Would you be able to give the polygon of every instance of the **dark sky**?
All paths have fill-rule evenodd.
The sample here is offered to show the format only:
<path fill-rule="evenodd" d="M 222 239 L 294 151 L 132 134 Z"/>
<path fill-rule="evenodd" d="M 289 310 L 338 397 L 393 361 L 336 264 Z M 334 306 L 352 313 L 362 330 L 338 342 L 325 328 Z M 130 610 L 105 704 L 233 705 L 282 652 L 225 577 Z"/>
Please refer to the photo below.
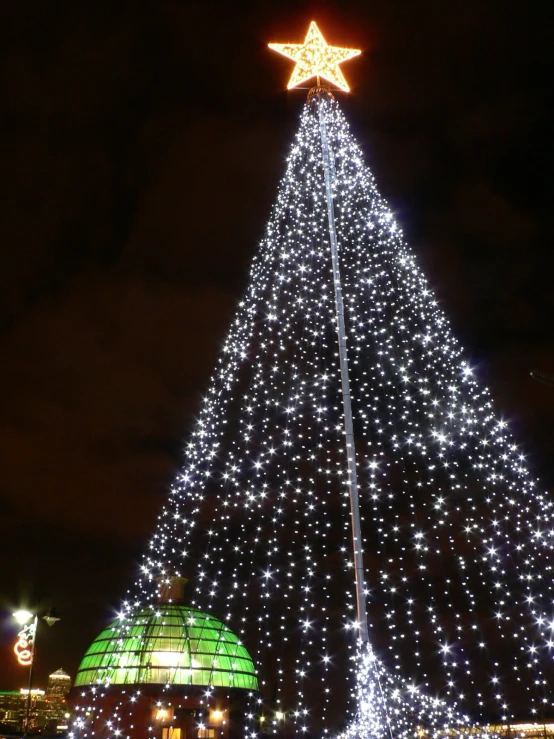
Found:
<path fill-rule="evenodd" d="M 41 597 L 41 608 L 55 604 L 63 621 L 40 636 L 37 664 L 38 679 L 61 666 L 74 674 L 82 653 L 113 611 L 134 576 L 136 564 L 179 463 L 180 452 L 245 280 L 248 264 L 260 239 L 306 93 L 284 91 L 292 64 L 266 49 L 268 41 L 302 41 L 310 20 L 316 19 L 330 44 L 362 48 L 365 54 L 343 66 L 354 92 L 339 97 L 368 161 L 462 342 L 529 455 L 530 465 L 546 487 L 554 487 L 554 388 L 530 380 L 531 367 L 554 372 L 553 114 L 554 18 L 520 0 L 468 0 L 464 2 L 385 0 L 315 3 L 270 0 L 251 2 L 106 0 L 45 2 L 7 0 L 0 8 L 2 168 L 0 310 L 0 689 L 18 687 L 27 678 L 10 653 L 15 631 L 7 615 Z"/>

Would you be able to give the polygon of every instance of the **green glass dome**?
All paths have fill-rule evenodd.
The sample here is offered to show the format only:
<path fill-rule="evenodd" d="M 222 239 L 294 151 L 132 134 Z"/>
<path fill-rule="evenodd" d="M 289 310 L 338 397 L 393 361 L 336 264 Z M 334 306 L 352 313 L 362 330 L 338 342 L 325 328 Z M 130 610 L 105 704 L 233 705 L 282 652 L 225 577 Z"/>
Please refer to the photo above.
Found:
<path fill-rule="evenodd" d="M 156 684 L 211 686 L 257 690 L 258 684 L 252 659 L 235 634 L 221 621 L 192 607 L 173 603 L 161 603 L 156 606 L 142 609 L 129 618 L 116 620 L 95 639 L 80 664 L 74 685 L 79 686 L 108 683 L 117 685 Z"/>

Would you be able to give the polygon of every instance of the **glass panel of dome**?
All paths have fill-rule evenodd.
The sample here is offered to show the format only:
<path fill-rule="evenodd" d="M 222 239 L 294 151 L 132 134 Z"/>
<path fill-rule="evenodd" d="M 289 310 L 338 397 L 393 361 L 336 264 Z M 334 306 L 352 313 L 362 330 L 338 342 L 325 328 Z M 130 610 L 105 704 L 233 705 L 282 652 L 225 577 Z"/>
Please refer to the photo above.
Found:
<path fill-rule="evenodd" d="M 108 640 L 97 643 L 96 648 L 93 652 L 113 652 L 116 648 L 116 644 L 112 640 L 106 641 Z"/>
<path fill-rule="evenodd" d="M 202 629 L 199 635 L 201 639 L 206 640 L 214 640 L 219 641 L 219 636 L 220 632 L 212 628 L 207 627 Z"/>
<path fill-rule="evenodd" d="M 104 642 L 101 642 L 95 641 L 88 649 L 86 653 L 87 654 L 95 653 L 101 651 L 105 651 Z"/>
<path fill-rule="evenodd" d="M 213 668 L 213 664 L 212 660 L 213 660 L 212 654 L 206 653 L 208 654 L 204 654 L 198 655 L 199 660 L 202 667 L 202 668 L 211 670 L 212 666 Z"/>
<path fill-rule="evenodd" d="M 199 643 L 199 651 L 204 652 L 211 652 L 217 647 L 218 643 L 217 639 L 213 639 L 203 638 Z"/>
<path fill-rule="evenodd" d="M 153 652 L 151 656 L 153 665 L 176 667 L 188 663 L 188 655 L 185 653 L 177 651 L 164 651 L 162 652 Z"/>
<path fill-rule="evenodd" d="M 126 652 L 124 652 L 119 655 L 117 667 L 129 667 L 133 666 L 134 661 L 134 655 L 130 654 Z"/>

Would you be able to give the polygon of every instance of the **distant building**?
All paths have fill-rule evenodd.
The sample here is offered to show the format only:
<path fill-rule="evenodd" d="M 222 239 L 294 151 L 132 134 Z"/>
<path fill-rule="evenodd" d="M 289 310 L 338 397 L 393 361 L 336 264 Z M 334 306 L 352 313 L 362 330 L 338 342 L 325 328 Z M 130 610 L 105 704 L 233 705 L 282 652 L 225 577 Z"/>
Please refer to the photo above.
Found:
<path fill-rule="evenodd" d="M 60 668 L 48 677 L 47 687 L 46 691 L 44 713 L 44 728 L 43 733 L 54 734 L 63 732 L 67 730 L 69 715 L 69 711 L 66 699 L 71 689 L 71 677 Z"/>
<path fill-rule="evenodd" d="M 31 692 L 28 733 L 38 733 L 48 736 L 64 733 L 67 729 L 69 715 L 66 697 L 71 688 L 71 678 L 61 669 L 53 673 L 49 677 L 46 691 L 34 688 Z M 0 691 L 0 732 L 13 733 L 23 732 L 25 727 L 25 720 L 27 705 L 28 690 L 23 688 L 18 691 Z"/>
<path fill-rule="evenodd" d="M 21 726 L 20 719 L 20 695 L 19 691 L 0 691 L 0 731 L 7 732 L 14 730 L 19 730 Z"/>
<path fill-rule="evenodd" d="M 22 732 L 24 727 L 27 703 L 28 690 L 23 688 L 18 691 L 0 691 L 0 730 L 4 732 Z M 33 733 L 44 727 L 45 723 L 45 690 L 33 689 L 31 693 L 29 716 L 29 732 Z"/>
<path fill-rule="evenodd" d="M 49 676 L 46 691 L 46 695 L 47 699 L 65 699 L 70 691 L 71 687 L 71 677 L 60 668 Z"/>

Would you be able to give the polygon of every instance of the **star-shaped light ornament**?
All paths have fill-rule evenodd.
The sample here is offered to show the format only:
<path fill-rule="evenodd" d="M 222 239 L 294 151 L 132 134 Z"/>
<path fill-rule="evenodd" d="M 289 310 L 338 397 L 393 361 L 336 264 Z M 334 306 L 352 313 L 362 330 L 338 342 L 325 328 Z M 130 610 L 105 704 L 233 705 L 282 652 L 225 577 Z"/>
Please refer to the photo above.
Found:
<path fill-rule="evenodd" d="M 312 20 L 303 44 L 277 44 L 273 43 L 267 44 L 270 48 L 293 60 L 296 64 L 288 84 L 289 90 L 306 82 L 313 77 L 321 78 L 348 93 L 350 89 L 339 66 L 343 62 L 348 60 L 360 54 L 360 50 L 351 49 L 329 46 L 320 31 L 316 23 Z"/>

